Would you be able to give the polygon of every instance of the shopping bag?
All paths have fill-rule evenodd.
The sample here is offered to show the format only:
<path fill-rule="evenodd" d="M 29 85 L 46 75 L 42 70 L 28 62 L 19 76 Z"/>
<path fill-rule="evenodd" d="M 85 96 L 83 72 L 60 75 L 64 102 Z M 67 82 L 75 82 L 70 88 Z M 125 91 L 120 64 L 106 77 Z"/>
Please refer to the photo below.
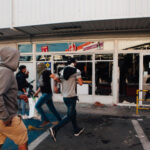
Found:
<path fill-rule="evenodd" d="M 28 118 L 30 119 L 33 118 L 39 120 L 41 120 L 41 116 L 40 116 L 35 108 L 35 105 L 38 99 L 39 98 L 37 98 L 32 97 L 28 99 L 29 105 L 29 114 Z"/>

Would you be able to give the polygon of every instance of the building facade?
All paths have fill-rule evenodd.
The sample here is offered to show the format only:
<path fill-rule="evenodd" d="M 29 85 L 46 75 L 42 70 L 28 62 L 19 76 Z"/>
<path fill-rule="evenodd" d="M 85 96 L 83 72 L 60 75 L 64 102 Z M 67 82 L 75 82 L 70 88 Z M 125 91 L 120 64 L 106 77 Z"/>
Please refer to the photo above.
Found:
<path fill-rule="evenodd" d="M 69 58 L 73 57 L 77 59 L 78 63 L 77 67 L 81 70 L 84 83 L 82 87 L 77 85 L 77 92 L 81 102 L 88 103 L 93 103 L 97 101 L 106 104 L 135 105 L 137 89 L 149 89 L 150 85 L 149 81 L 150 77 L 150 11 L 150 0 L 94 0 L 92 1 L 88 0 L 84 1 L 80 0 L 44 0 L 46 1 L 38 0 L 2 0 L 0 3 L 0 48 L 6 46 L 11 46 L 16 48 L 21 52 L 20 64 L 25 64 L 30 72 L 30 76 L 29 81 L 35 80 L 34 85 L 35 90 L 38 85 L 38 74 L 37 67 L 40 63 L 44 63 L 53 73 L 58 73 L 64 66 Z M 62 101 L 61 91 L 61 87 L 59 84 L 59 93 L 54 95 L 54 100 L 58 101 Z M 144 98 L 148 95 L 139 95 Z"/>

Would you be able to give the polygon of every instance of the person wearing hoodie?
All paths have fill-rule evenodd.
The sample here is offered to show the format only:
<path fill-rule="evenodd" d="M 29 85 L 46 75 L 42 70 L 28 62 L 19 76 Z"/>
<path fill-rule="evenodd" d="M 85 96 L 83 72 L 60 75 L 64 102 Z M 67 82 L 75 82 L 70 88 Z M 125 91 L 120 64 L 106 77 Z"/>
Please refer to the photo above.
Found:
<path fill-rule="evenodd" d="M 76 84 L 78 81 L 79 85 L 82 85 L 83 83 L 81 76 L 81 74 L 80 70 L 76 69 L 76 60 L 73 58 L 72 58 L 68 61 L 68 65 L 61 70 L 59 74 L 61 75 L 57 76 L 59 75 L 51 75 L 55 82 L 55 86 L 54 89 L 56 93 L 57 91 L 57 82 L 61 82 L 62 86 L 62 93 L 64 102 L 67 107 L 67 116 L 60 121 L 59 124 L 58 124 L 53 127 L 49 128 L 49 131 L 53 140 L 56 142 L 56 132 L 65 125 L 69 122 L 71 121 L 73 126 L 74 132 L 74 136 L 79 136 L 84 130 L 84 128 L 82 128 L 77 125 L 76 116 L 76 102 L 78 99 L 76 92 Z"/>
<path fill-rule="evenodd" d="M 20 55 L 18 50 L 9 47 L 5 47 L 1 49 L 0 50 L 0 150 L 7 137 L 14 141 L 18 146 L 18 149 L 21 150 L 27 150 L 27 140 L 28 142 L 27 130 L 23 122 L 19 116 L 17 115 L 18 109 L 18 104 L 17 99 L 18 97 L 23 99 L 27 100 L 27 98 L 24 94 L 24 96 L 21 96 L 17 95 L 18 93 L 17 83 L 14 73 L 17 69 L 19 63 L 19 59 Z"/>

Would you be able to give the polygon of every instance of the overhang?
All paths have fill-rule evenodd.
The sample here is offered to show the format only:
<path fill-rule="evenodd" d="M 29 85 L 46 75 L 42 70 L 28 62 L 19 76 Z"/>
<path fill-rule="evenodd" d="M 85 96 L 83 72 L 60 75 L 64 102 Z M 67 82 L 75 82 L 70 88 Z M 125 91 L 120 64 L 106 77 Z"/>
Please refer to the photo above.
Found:
<path fill-rule="evenodd" d="M 150 17 L 148 18 L 142 18 L 126 19 L 108 20 L 94 21 L 74 22 L 67 23 L 51 24 L 40 25 L 28 26 L 16 27 L 11 29 L 11 28 L 4 29 L 0 29 L 0 40 L 14 39 L 20 37 L 28 38 L 31 37 L 39 37 L 50 36 L 50 37 L 54 36 L 75 35 L 94 34 L 118 32 L 142 32 L 147 31 L 145 32 L 150 32 Z"/>

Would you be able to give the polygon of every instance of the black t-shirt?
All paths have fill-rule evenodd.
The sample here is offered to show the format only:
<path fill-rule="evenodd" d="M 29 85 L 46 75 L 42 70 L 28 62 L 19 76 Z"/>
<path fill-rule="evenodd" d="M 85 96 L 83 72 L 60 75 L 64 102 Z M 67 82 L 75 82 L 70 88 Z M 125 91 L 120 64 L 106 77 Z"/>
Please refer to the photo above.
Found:
<path fill-rule="evenodd" d="M 51 94 L 52 93 L 51 86 L 51 77 L 50 79 L 51 71 L 50 70 L 46 70 L 42 72 L 44 73 L 41 74 L 40 80 L 39 78 L 40 88 L 42 93 L 46 93 Z"/>

